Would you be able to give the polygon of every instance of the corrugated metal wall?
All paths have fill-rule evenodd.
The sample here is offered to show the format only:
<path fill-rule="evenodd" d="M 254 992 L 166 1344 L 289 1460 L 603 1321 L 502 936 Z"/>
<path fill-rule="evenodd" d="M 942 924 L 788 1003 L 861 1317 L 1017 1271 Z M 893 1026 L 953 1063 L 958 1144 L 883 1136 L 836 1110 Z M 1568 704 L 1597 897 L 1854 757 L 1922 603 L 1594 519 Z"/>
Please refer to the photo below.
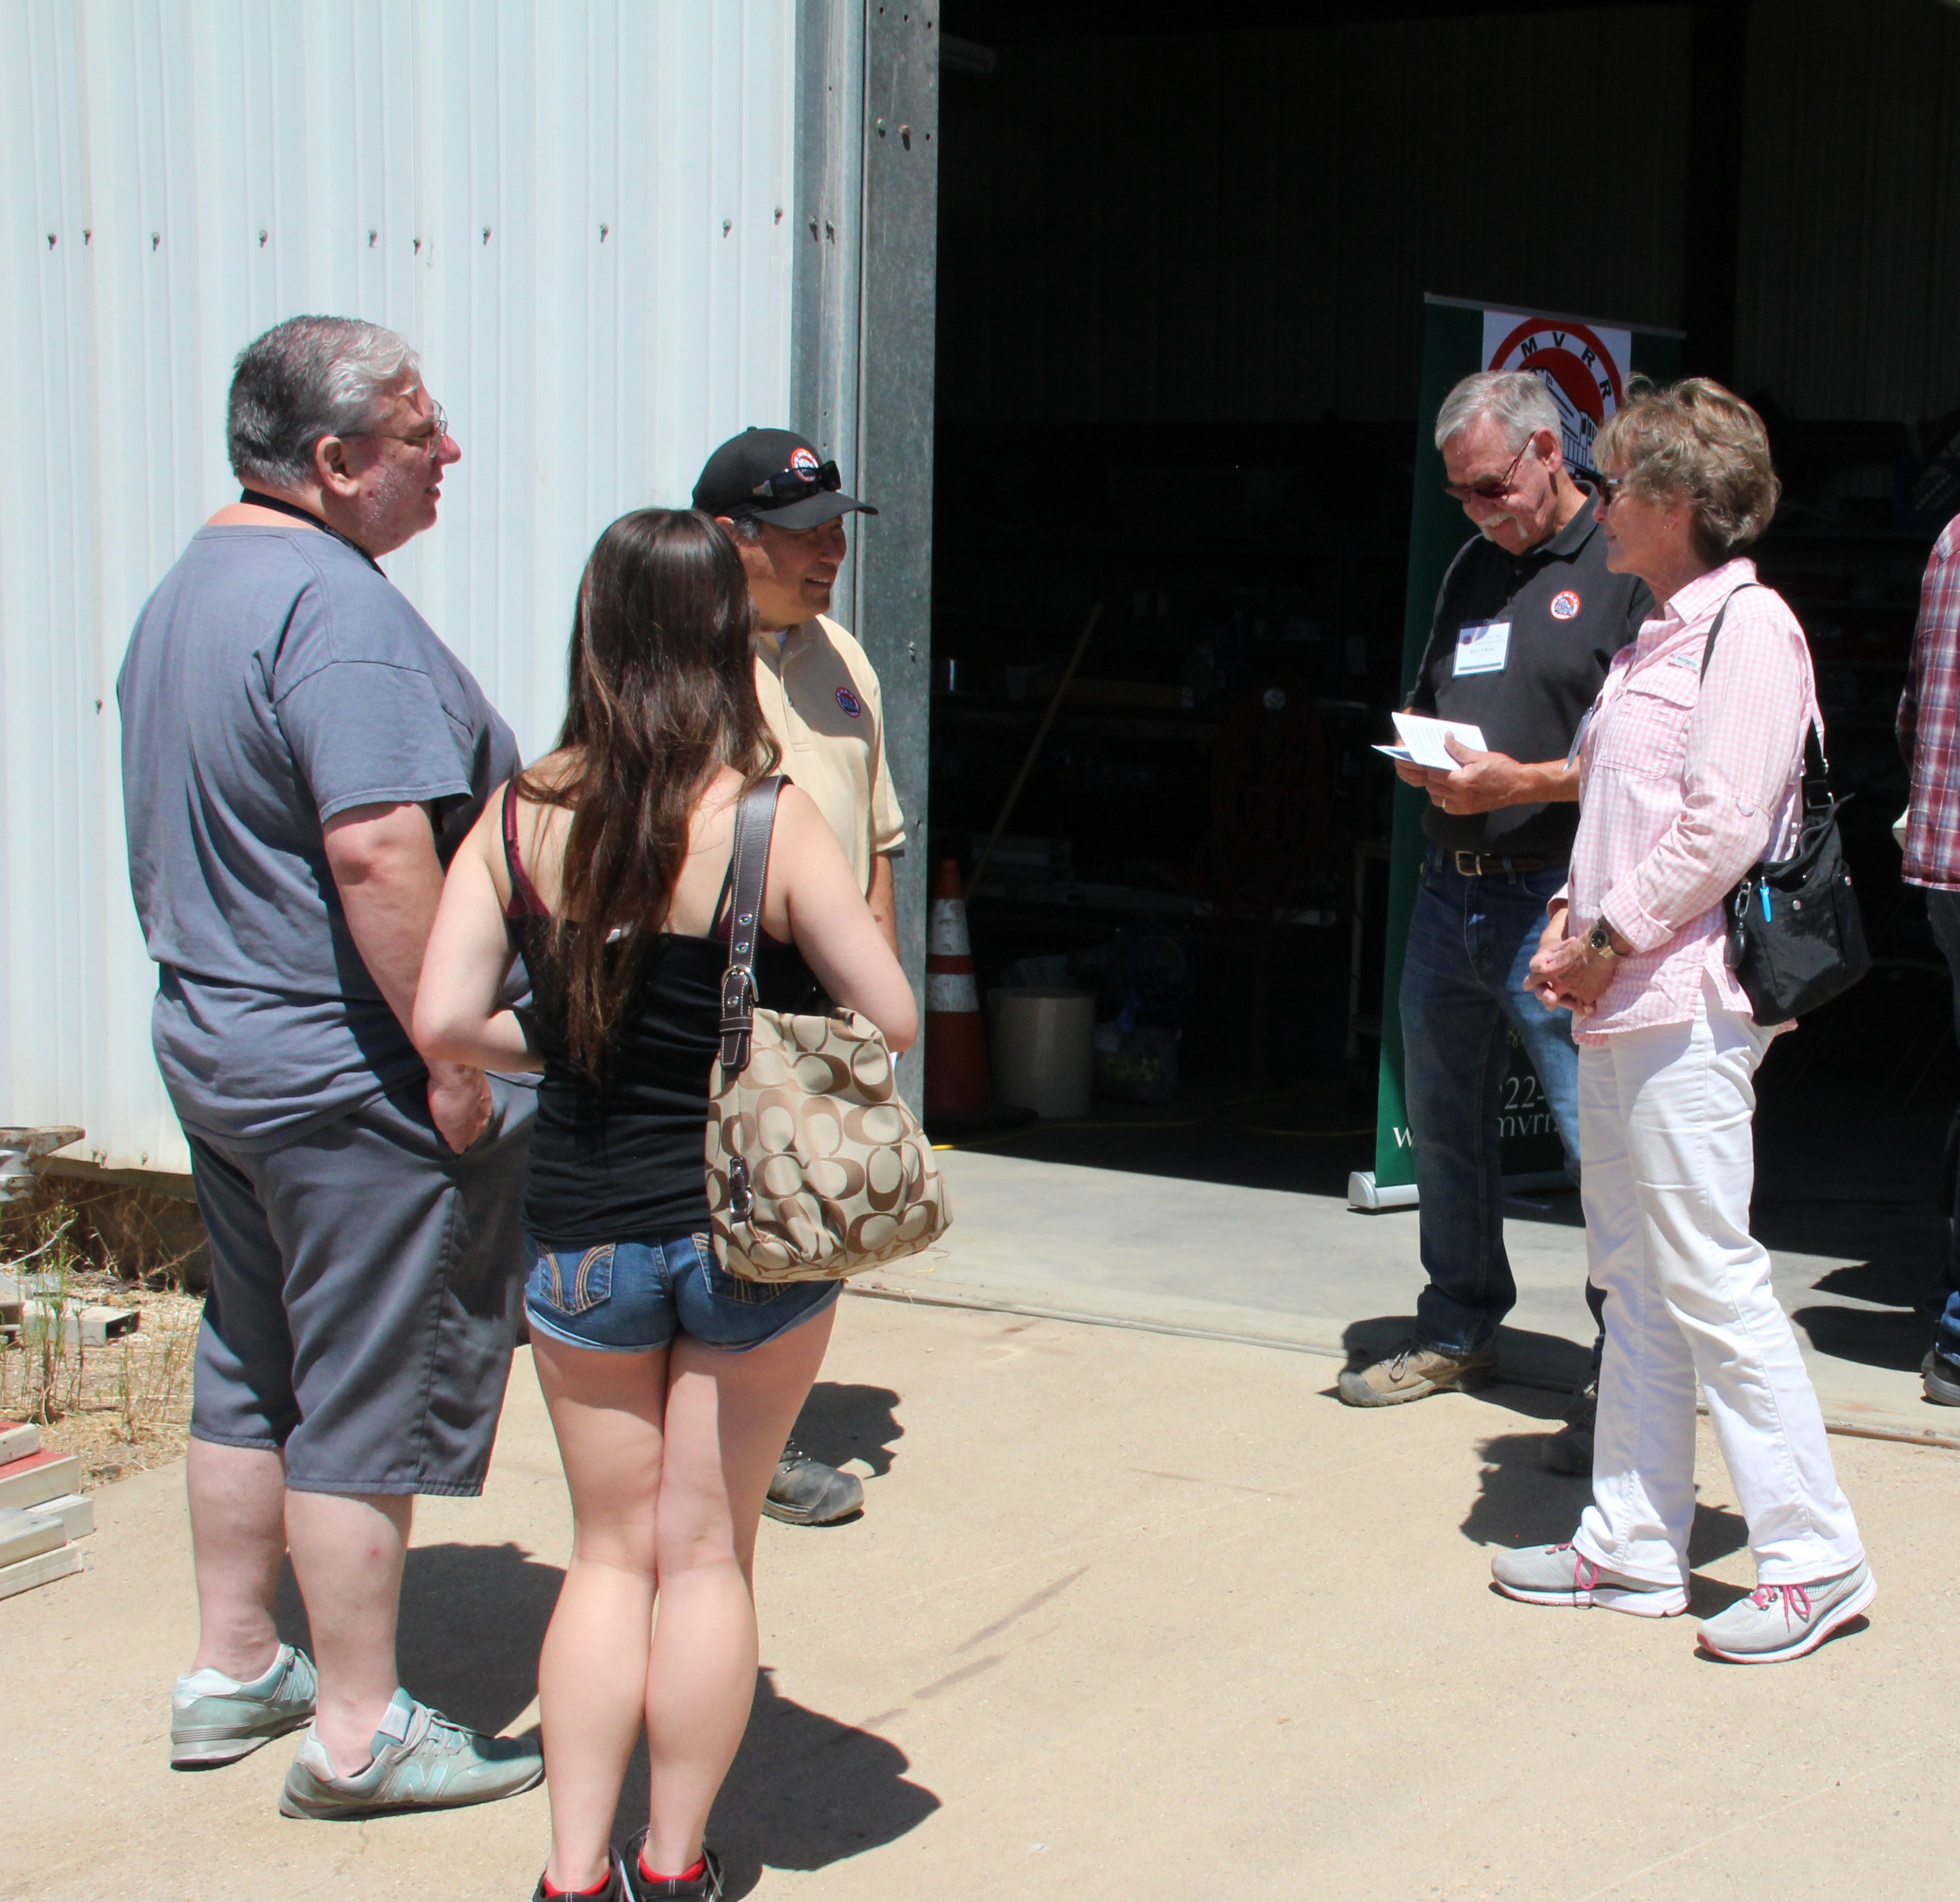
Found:
<path fill-rule="evenodd" d="M 1960 407 L 1960 10 L 1930 0 L 1757 0 L 1753 8 L 1738 305 L 1737 380 L 1745 390 L 1768 390 L 1787 415 L 1817 419 L 1924 418 Z"/>
<path fill-rule="evenodd" d="M 1687 7 L 1568 9 L 1548 15 L 1006 43 L 991 77 L 947 80 L 943 111 L 940 413 L 956 422 L 1170 422 L 1403 416 L 1414 414 L 1425 291 L 1671 326 L 1678 323 L 1690 20 Z"/>
<path fill-rule="evenodd" d="M 644 501 L 684 501 L 705 451 L 740 426 L 789 413 L 795 116 L 793 0 L 0 0 L 0 330 L 7 366 L 0 403 L 0 1123 L 84 1123 L 90 1152 L 113 1168 L 183 1168 L 187 1160 L 148 1051 L 151 970 L 134 927 L 123 857 L 113 682 L 135 613 L 191 531 L 237 488 L 224 463 L 221 418 L 231 359 L 250 338 L 287 314 L 325 310 L 384 322 L 414 342 L 465 454 L 445 485 L 444 521 L 387 566 L 536 752 L 555 728 L 574 585 L 586 550 L 607 520 Z"/>

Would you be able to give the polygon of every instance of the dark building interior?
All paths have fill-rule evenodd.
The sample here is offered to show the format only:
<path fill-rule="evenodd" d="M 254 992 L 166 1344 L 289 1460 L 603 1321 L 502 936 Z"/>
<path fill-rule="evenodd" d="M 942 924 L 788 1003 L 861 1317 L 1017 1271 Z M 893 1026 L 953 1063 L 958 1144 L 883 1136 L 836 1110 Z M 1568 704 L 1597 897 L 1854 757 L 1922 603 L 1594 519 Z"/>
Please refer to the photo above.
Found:
<path fill-rule="evenodd" d="M 1106 1071 L 1093 1127 L 1050 1126 L 1017 1139 L 1017 1152 L 1332 1191 L 1370 1156 L 1390 774 L 1370 749 L 1398 700 L 1424 293 L 1684 331 L 1683 367 L 1729 381 L 1765 415 L 1786 491 L 1758 557 L 1809 633 L 1876 970 L 1776 1047 L 1764 1092 L 1910 1122 L 1898 1140 L 1936 1143 L 1960 1085 L 1945 972 L 1888 830 L 1906 796 L 1892 731 L 1927 552 L 1960 494 L 1960 11 L 1938 0 L 1712 0 L 1674 5 L 1243 5 L 1220 18 L 1181 6 L 946 0 L 941 91 L 931 849 L 971 871 L 997 825 L 1003 835 L 969 901 L 982 986 L 1068 973 L 1099 991 L 1099 1015 L 1164 1033 Z M 1010 814 L 1002 808 L 1097 604 L 1102 612 Z"/>

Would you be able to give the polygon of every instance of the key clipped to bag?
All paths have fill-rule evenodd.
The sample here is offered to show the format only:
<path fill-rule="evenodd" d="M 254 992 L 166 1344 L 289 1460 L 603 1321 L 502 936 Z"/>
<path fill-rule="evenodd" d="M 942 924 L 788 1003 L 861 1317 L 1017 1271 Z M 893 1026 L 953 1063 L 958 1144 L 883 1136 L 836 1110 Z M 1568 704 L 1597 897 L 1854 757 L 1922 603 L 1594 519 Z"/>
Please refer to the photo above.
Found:
<path fill-rule="evenodd" d="M 769 850 L 782 778 L 762 780 L 742 797 L 736 816 L 729 963 L 721 986 L 721 1046 L 710 1081 L 705 1167 L 714 1247 L 727 1272 L 746 1279 L 776 1283 L 840 1278 L 917 1253 L 943 1235 L 952 1219 L 943 1179 L 920 1123 L 898 1094 L 893 1060 L 878 1027 L 861 1014 L 840 1009 L 826 1015 L 775 1012 L 758 1003 L 753 972 Z"/>

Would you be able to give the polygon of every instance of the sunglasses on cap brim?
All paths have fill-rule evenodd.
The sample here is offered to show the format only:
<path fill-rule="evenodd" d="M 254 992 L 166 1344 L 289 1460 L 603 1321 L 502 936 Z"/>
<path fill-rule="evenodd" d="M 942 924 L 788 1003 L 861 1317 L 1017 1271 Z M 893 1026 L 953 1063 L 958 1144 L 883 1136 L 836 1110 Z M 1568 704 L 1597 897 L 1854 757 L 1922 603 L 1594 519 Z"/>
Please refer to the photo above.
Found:
<path fill-rule="evenodd" d="M 822 492 L 840 492 L 842 481 L 838 465 L 834 460 L 826 461 L 810 472 L 788 469 L 771 476 L 752 487 L 750 495 L 765 501 L 782 502 L 807 499 Z"/>

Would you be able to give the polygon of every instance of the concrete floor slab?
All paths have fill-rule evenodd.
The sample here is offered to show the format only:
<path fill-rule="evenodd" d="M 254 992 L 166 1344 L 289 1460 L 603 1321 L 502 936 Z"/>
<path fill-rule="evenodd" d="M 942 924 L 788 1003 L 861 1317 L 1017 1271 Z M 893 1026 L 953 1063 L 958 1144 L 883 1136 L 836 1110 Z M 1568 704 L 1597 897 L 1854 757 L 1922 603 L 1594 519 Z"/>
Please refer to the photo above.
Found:
<path fill-rule="evenodd" d="M 1341 1354 L 1391 1346 L 1401 1336 L 1421 1284 L 1414 1210 L 1359 1214 L 1335 1197 L 1125 1172 L 953 1149 L 939 1155 L 953 1198 L 956 1221 L 941 1247 L 859 1279 L 860 1289 L 894 1296 L 1138 1325 Z M 1949 1441 L 1960 1428 L 1949 1411 L 1924 1403 L 1907 1332 L 1922 1323 L 1858 1292 L 1864 1251 L 1814 1253 L 1780 1245 L 1773 1250 L 1774 1277 L 1830 1418 L 1843 1425 Z M 1520 1298 L 1500 1340 L 1500 1363 L 1512 1378 L 1565 1390 L 1582 1378 L 1593 1327 L 1584 1301 L 1585 1243 L 1576 1194 L 1511 1197 L 1505 1237 Z M 1867 1241 L 1815 1220 L 1782 1226 L 1815 1238 L 1815 1247 Z M 1868 1358 L 1873 1327 L 1900 1333 L 1906 1351 Z"/>
<path fill-rule="evenodd" d="M 867 1473 L 866 1515 L 822 1532 L 765 1526 L 759 1566 L 765 1681 L 747 1742 L 714 1821 L 740 1894 L 872 1902 L 902 1897 L 1164 1902 L 1198 1894 L 1338 1902 L 1558 1897 L 1567 1902 L 1904 1902 L 1952 1892 L 1945 1830 L 1956 1732 L 1935 1665 L 1951 1635 L 1957 1456 L 1933 1448 L 1834 1441 L 1882 1588 L 1870 1623 L 1793 1666 L 1739 1671 L 1697 1658 L 1691 1623 L 1524 1608 L 1487 1588 L 1490 1547 L 1564 1537 L 1585 1493 L 1537 1464 L 1551 1396 L 1513 1387 L 1363 1414 L 1329 1398 L 1330 1360 L 1219 1342 L 863 1300 L 848 1301 L 806 1429 L 813 1450 Z M 356 1897 L 527 1897 L 547 1843 L 545 1794 L 450 1815 L 339 1826 L 282 1821 L 273 1811 L 290 1744 L 196 1776 L 167 1769 L 167 1691 L 194 1629 L 180 1466 L 106 1489 L 85 1575 L 0 1604 L 0 1897 L 36 1902 L 319 1902 Z M 471 1722 L 521 1730 L 533 1722 L 534 1661 L 568 1537 L 562 1482 L 527 1357 L 520 1356 L 485 1498 L 424 1502 L 405 1598 L 403 1674 L 417 1691 Z M 1725 1474 L 1703 1436 L 1695 1609 L 1718 1609 L 1752 1582 Z"/>

